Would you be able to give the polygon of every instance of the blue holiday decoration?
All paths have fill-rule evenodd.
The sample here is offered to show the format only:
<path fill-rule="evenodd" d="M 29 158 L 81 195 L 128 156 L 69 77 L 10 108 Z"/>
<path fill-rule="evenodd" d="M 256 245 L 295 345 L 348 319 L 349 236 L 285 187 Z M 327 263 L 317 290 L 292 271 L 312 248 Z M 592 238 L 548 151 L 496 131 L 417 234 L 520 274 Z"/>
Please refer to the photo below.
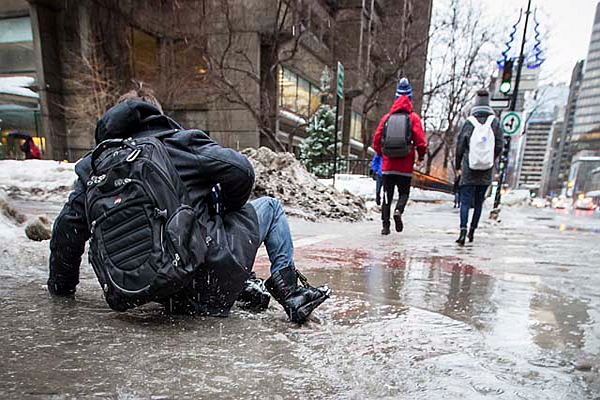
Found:
<path fill-rule="evenodd" d="M 530 69 L 534 69 L 540 67 L 545 60 L 541 46 L 541 34 L 539 30 L 540 24 L 537 18 L 537 8 L 534 12 L 534 43 L 530 50 L 524 55 L 525 62 L 523 63 Z M 514 46 L 515 36 L 517 32 L 523 16 L 523 11 L 521 8 L 517 22 L 512 27 L 512 29 L 509 35 L 509 40 L 505 44 L 505 50 L 501 53 L 502 58 L 496 61 L 498 66 L 501 71 L 508 60 L 516 60 L 516 57 L 508 56 Z"/>
<path fill-rule="evenodd" d="M 505 43 L 506 47 L 506 49 L 501 53 L 502 55 L 502 59 L 498 60 L 497 63 L 499 68 L 503 70 L 505 62 L 508 60 L 508 54 L 512 48 L 512 44 L 514 41 L 517 30 L 518 25 L 519 25 L 522 18 L 522 10 L 521 8 L 518 20 L 512 27 L 512 30 L 510 34 L 510 39 Z"/>
<path fill-rule="evenodd" d="M 540 25 L 537 19 L 537 8 L 534 12 L 534 20 L 535 24 L 534 28 L 535 36 L 534 34 L 535 43 L 531 51 L 528 55 L 527 62 L 527 68 L 532 69 L 537 68 L 542 65 L 545 60 L 546 59 L 542 57 L 543 51 L 540 47 L 541 43 L 539 28 Z"/>

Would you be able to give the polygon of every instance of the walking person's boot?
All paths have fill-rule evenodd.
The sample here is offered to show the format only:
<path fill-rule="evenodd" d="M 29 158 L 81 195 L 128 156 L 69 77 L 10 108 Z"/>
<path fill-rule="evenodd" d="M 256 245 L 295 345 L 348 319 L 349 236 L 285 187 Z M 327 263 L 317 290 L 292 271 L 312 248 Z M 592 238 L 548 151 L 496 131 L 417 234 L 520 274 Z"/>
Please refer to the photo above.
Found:
<path fill-rule="evenodd" d="M 475 228 L 472 227 L 471 226 L 467 235 L 468 241 L 470 243 L 472 243 L 474 239 Z"/>
<path fill-rule="evenodd" d="M 461 229 L 459 237 L 455 242 L 461 246 L 464 246 L 465 244 L 467 234 L 467 230 L 465 229 Z"/>
<path fill-rule="evenodd" d="M 398 209 L 397 208 L 394 212 L 393 218 L 395 223 L 395 230 L 398 232 L 402 232 L 403 230 L 402 212 Z"/>
<path fill-rule="evenodd" d="M 307 281 L 305 277 L 292 266 L 280 270 L 273 273 L 269 279 L 265 282 L 265 286 L 270 293 L 283 307 L 291 321 L 297 323 L 302 323 L 307 319 L 311 312 L 326 300 L 330 295 L 331 290 L 327 285 L 316 287 L 311 286 Z M 298 280 L 300 280 L 302 285 L 298 286 Z"/>
<path fill-rule="evenodd" d="M 381 233 L 383 235 L 389 235 L 390 233 L 390 228 L 391 224 L 390 221 L 383 221 L 382 225 L 383 225 Z"/>

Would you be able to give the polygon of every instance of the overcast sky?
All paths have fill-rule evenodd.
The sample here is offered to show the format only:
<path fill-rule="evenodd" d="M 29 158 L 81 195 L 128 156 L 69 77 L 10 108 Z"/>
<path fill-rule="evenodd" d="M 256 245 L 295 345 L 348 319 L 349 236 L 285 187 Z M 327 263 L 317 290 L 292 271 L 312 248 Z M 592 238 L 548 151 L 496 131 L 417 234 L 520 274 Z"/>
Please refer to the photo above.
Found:
<path fill-rule="evenodd" d="M 539 8 L 538 19 L 540 23 L 541 30 L 547 32 L 548 38 L 543 47 L 546 51 L 546 62 L 542 65 L 541 76 L 542 80 L 556 82 L 566 82 L 570 80 L 571 70 L 577 61 L 586 57 L 590 39 L 595 11 L 598 0 L 532 0 L 532 8 Z M 501 26 L 507 25 L 504 31 L 508 31 L 510 27 L 518 18 L 519 8 L 527 9 L 527 0 L 477 0 Z"/>

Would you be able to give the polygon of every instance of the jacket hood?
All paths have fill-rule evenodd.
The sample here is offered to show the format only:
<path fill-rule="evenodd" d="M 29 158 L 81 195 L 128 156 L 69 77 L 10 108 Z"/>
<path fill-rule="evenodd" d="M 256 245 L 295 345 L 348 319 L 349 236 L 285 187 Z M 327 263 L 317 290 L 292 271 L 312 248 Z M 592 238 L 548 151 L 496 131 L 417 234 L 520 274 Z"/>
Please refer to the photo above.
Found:
<path fill-rule="evenodd" d="M 411 101 L 409 97 L 407 96 L 399 96 L 394 102 L 390 110 L 391 114 L 400 112 L 411 113 L 413 112 L 413 106 Z"/>
<path fill-rule="evenodd" d="M 157 108 L 150 104 L 139 100 L 127 100 L 116 105 L 109 109 L 100 119 L 97 123 L 95 134 L 96 145 L 107 139 L 127 138 L 134 136 L 138 133 L 144 131 L 162 131 L 181 128 L 176 122 L 161 113 Z"/>

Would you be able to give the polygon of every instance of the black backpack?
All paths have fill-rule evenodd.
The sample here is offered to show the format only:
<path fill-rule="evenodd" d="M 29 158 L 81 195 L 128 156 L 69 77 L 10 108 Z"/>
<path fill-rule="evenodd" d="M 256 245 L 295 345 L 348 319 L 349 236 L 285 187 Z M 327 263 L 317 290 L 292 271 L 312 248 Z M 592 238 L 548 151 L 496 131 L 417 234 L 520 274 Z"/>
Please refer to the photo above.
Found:
<path fill-rule="evenodd" d="M 207 249 L 205 241 L 206 229 L 199 224 L 195 211 L 190 207 L 186 189 L 164 146 L 157 137 L 138 139 L 113 139 L 102 142 L 91 154 L 92 175 L 87 183 L 86 198 L 86 211 L 91 234 L 89 254 L 90 261 L 104 291 L 105 299 L 112 309 L 122 311 L 152 301 L 159 301 L 167 298 L 178 292 L 192 281 L 195 274 L 204 263 Z"/>
<path fill-rule="evenodd" d="M 400 112 L 390 115 L 384 125 L 382 137 L 382 151 L 383 155 L 389 158 L 405 158 L 412 150 L 412 132 L 409 114 Z"/>

